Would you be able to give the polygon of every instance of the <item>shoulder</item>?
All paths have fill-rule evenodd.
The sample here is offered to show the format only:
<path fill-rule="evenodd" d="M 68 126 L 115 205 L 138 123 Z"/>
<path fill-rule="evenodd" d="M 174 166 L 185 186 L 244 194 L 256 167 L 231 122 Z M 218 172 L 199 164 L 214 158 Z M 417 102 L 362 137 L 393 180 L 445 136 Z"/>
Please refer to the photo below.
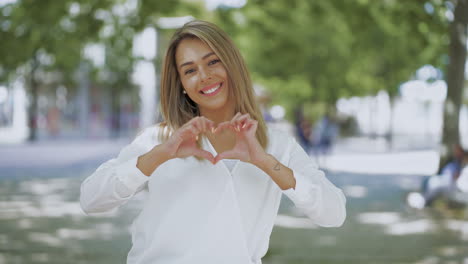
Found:
<path fill-rule="evenodd" d="M 148 127 L 140 129 L 140 130 L 137 134 L 134 140 L 134 143 L 147 145 L 145 144 L 151 144 L 153 145 L 159 142 L 158 137 L 159 133 L 164 129 L 161 125 L 161 123 L 159 123 Z"/>

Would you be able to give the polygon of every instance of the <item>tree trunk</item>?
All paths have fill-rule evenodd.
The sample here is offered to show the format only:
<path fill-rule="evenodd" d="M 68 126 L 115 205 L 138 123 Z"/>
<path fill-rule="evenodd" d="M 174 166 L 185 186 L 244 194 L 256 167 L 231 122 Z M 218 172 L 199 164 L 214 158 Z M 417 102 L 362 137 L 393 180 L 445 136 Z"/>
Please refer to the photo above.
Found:
<path fill-rule="evenodd" d="M 86 138 L 89 136 L 90 110 L 89 104 L 90 100 L 89 95 L 90 86 L 89 75 L 89 67 L 86 63 L 82 61 L 79 66 L 78 71 L 78 83 L 79 87 L 78 94 L 78 100 L 79 108 L 78 113 L 80 133 L 82 138 Z M 92 120 L 93 122 L 96 120 Z"/>
<path fill-rule="evenodd" d="M 29 132 L 28 141 L 33 142 L 37 140 L 37 134 L 38 100 L 38 92 L 39 86 L 37 81 L 35 77 L 38 66 L 38 62 L 36 58 L 37 57 L 33 57 L 31 63 L 29 83 L 31 95 L 30 100 L 30 104 L 28 110 L 28 118 Z"/>
<path fill-rule="evenodd" d="M 392 95 L 389 95 L 390 114 L 389 123 L 389 127 L 386 135 L 387 149 L 391 152 L 393 151 L 393 147 L 394 125 L 395 114 L 394 111 L 396 102 L 396 96 Z"/>
<path fill-rule="evenodd" d="M 450 26 L 449 64 L 448 65 L 446 74 L 447 78 L 447 98 L 444 105 L 444 123 L 442 140 L 440 166 L 441 167 L 446 163 L 451 154 L 454 145 L 460 143 L 459 126 L 459 116 L 463 93 L 464 79 L 465 64 L 467 57 L 466 43 L 468 32 L 468 0 L 457 0 L 454 12 L 454 19 Z"/>

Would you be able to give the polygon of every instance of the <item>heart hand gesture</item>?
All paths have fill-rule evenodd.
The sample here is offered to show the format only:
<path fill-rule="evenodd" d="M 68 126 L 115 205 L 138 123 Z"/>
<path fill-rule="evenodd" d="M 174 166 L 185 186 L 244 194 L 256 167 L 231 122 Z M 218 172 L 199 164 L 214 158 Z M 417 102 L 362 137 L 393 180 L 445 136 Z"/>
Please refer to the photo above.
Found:
<path fill-rule="evenodd" d="M 215 133 L 225 129 L 231 129 L 236 134 L 236 143 L 233 149 L 223 152 L 217 155 L 214 160 L 215 165 L 220 159 L 238 159 L 244 162 L 248 162 L 257 165 L 265 156 L 267 154 L 256 138 L 256 133 L 258 122 L 251 118 L 249 114 L 244 114 L 238 113 L 231 119 L 233 120 L 220 123 L 214 131 Z"/>
<path fill-rule="evenodd" d="M 183 158 L 191 156 L 195 156 L 206 159 L 213 163 L 215 158 L 211 153 L 205 150 L 199 148 L 196 143 L 199 136 L 199 134 L 209 131 L 214 131 L 214 122 L 204 117 L 195 117 L 174 132 L 172 136 L 168 140 L 165 144 L 167 152 L 170 158 Z"/>

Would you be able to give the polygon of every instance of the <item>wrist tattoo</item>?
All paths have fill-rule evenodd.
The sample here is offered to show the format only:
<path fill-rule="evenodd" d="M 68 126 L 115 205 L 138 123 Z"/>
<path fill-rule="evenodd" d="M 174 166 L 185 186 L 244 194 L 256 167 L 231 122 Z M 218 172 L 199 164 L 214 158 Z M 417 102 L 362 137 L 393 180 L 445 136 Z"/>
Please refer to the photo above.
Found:
<path fill-rule="evenodd" d="M 273 169 L 276 171 L 279 171 L 280 169 L 280 164 L 281 163 L 277 162 Z"/>

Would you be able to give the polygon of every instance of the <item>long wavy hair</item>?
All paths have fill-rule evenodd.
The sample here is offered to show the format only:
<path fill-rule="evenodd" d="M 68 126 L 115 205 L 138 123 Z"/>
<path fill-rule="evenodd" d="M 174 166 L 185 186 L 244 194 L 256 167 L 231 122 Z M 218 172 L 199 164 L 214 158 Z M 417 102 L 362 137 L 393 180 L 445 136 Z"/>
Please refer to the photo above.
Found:
<path fill-rule="evenodd" d="M 176 31 L 169 43 L 164 59 L 162 71 L 160 90 L 161 106 L 161 111 L 164 121 L 159 125 L 164 129 L 160 129 L 159 139 L 163 142 L 168 139 L 172 132 L 176 130 L 193 118 L 200 115 L 199 109 L 196 103 L 189 98 L 188 94 L 184 94 L 176 63 L 176 49 L 183 39 L 194 38 L 199 39 L 209 46 L 222 62 L 228 74 L 228 80 L 230 91 L 229 100 L 234 100 L 235 104 L 235 112 L 248 113 L 254 119 L 258 121 L 258 127 L 256 133 L 256 137 L 264 149 L 268 143 L 267 128 L 261 112 L 256 102 L 253 88 L 251 78 L 243 58 L 238 49 L 226 33 L 214 24 L 206 21 L 195 20 L 187 23 Z M 201 145 L 199 137 L 198 145 Z"/>

